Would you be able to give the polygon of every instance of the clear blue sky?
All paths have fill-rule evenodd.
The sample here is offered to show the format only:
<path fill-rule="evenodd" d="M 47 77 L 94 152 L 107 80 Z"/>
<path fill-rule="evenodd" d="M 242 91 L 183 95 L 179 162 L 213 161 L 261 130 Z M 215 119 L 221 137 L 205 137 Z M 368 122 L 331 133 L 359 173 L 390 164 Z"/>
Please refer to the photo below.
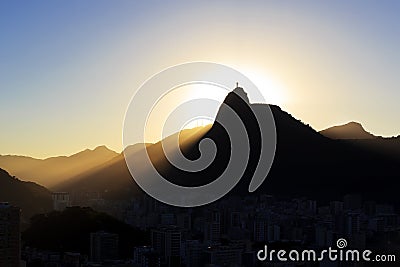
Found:
<path fill-rule="evenodd" d="M 67 154 L 104 144 L 115 150 L 121 150 L 123 117 L 130 98 L 139 85 L 150 76 L 169 66 L 190 61 L 210 61 L 229 65 L 247 74 L 258 83 L 268 84 L 268 88 L 263 88 L 267 101 L 278 104 L 298 118 L 319 130 L 337 124 L 354 120 L 362 123 L 367 130 L 379 135 L 390 136 L 399 134 L 400 96 L 400 1 L 251 1 L 138 1 L 5 1 L 0 1 L 0 154 L 20 154 L 41 157 Z"/>

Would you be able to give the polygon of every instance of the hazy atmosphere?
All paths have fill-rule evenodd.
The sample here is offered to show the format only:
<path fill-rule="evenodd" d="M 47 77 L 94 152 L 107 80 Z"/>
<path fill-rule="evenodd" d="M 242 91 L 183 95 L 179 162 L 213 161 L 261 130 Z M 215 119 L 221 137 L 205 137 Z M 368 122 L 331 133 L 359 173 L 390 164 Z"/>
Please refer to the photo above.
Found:
<path fill-rule="evenodd" d="M 367 130 L 377 135 L 396 136 L 400 133 L 398 121 L 399 105 L 400 31 L 399 2 L 393 1 L 351 1 L 262 1 L 249 3 L 241 1 L 202 1 L 197 3 L 180 1 L 150 1 L 140 4 L 133 1 L 112 2 L 108 1 L 70 1 L 63 2 L 43 1 L 21 2 L 15 1 L 0 1 L 0 124 L 0 154 L 19 154 L 41 158 L 58 155 L 67 155 L 103 144 L 118 152 L 122 147 L 122 124 L 126 108 L 133 93 L 150 76 L 170 66 L 191 61 L 209 61 L 224 64 L 243 72 L 261 89 L 267 102 L 278 105 L 317 130 L 352 121 L 360 121 Z"/>

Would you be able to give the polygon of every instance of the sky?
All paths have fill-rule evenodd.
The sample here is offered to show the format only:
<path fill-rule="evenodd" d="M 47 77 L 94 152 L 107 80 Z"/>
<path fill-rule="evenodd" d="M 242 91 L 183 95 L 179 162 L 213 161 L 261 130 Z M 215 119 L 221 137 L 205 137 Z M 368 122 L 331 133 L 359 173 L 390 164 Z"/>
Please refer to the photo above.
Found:
<path fill-rule="evenodd" d="M 358 121 L 369 131 L 377 135 L 399 136 L 400 62 L 400 2 L 396 1 L 205 1 L 72 1 L 19 1 L 3 0 L 0 4 L 0 154 L 27 155 L 40 158 L 70 154 L 100 145 L 105 145 L 117 151 L 122 150 L 122 128 L 125 112 L 135 90 L 151 76 L 168 67 L 185 62 L 204 61 L 220 63 L 234 68 L 248 76 L 261 90 L 267 102 L 277 104 L 297 118 L 318 130 L 351 121 Z"/>

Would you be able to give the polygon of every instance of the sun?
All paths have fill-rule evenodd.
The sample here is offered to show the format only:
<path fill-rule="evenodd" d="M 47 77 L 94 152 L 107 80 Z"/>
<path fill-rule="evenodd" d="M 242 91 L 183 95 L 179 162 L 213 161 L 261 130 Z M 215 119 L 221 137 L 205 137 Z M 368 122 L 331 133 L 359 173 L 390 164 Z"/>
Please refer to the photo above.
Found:
<path fill-rule="evenodd" d="M 202 83 L 204 84 L 192 84 L 184 86 L 184 88 L 189 90 L 185 93 L 181 94 L 184 98 L 191 99 L 211 99 L 218 102 L 221 105 L 225 98 L 230 91 L 226 88 L 212 84 L 208 84 Z M 193 118 L 189 121 L 186 122 L 182 129 L 189 129 L 208 125 L 214 123 L 215 116 L 216 116 L 218 111 L 219 104 L 218 107 L 213 107 L 213 110 L 210 112 L 214 115 L 210 116 L 201 116 Z"/>
<path fill-rule="evenodd" d="M 232 88 L 226 88 L 215 84 L 199 83 L 194 83 L 178 86 L 165 95 L 157 102 L 149 116 L 146 124 L 145 137 L 145 142 L 156 142 L 183 129 L 189 129 L 208 125 L 213 123 L 220 107 L 228 93 L 235 88 L 235 81 L 232 81 Z M 249 99 L 251 103 L 262 103 L 261 100 L 268 104 L 282 105 L 284 101 L 282 86 L 266 75 L 258 71 L 248 70 L 238 70 L 244 75 L 257 87 L 264 99 L 252 99 L 252 94 L 248 95 Z M 198 116 L 197 111 L 201 110 L 208 115 Z M 209 104 L 212 102 L 203 102 L 204 99 L 212 100 L 214 104 Z M 202 102 L 196 102 L 188 103 L 194 100 L 202 100 Z M 187 120 L 189 114 L 194 115 Z"/>
<path fill-rule="evenodd" d="M 286 101 L 286 99 L 283 86 L 276 80 L 271 77 L 267 74 L 260 71 L 249 69 L 241 69 L 240 71 L 252 81 L 256 85 L 258 89 L 262 94 L 267 104 L 274 104 L 279 106 L 283 105 Z M 249 96 L 251 102 L 252 101 L 251 96 Z"/>
<path fill-rule="evenodd" d="M 171 90 L 157 101 L 147 119 L 145 131 L 145 141 L 151 143 L 156 142 L 183 129 L 189 129 L 208 125 L 213 123 L 217 114 L 219 108 L 230 90 L 213 84 L 196 83 L 179 86 Z M 202 115 L 198 116 L 200 112 Z"/>

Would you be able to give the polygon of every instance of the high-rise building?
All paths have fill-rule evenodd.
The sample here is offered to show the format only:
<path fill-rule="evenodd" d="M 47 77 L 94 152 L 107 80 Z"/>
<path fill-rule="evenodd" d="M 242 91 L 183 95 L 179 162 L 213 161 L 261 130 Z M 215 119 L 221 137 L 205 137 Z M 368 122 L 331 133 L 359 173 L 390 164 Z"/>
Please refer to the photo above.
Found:
<path fill-rule="evenodd" d="M 114 260 L 118 259 L 118 243 L 119 241 L 118 234 L 109 233 L 101 231 L 102 232 L 90 233 L 90 260 L 94 262 L 100 262 L 108 260 Z"/>
<path fill-rule="evenodd" d="M 69 267 L 80 267 L 81 265 L 81 255 L 80 253 L 66 252 L 63 256 L 64 259 L 63 260 L 64 265 L 62 266 Z"/>
<path fill-rule="evenodd" d="M 345 232 L 348 237 L 352 237 L 356 234 L 360 232 L 360 214 L 356 213 L 349 213 L 347 214 L 346 215 L 345 228 L 346 232 Z"/>
<path fill-rule="evenodd" d="M 177 214 L 177 226 L 181 227 L 182 228 L 187 230 L 191 230 L 192 226 L 191 215 L 187 213 L 179 213 L 181 214 Z"/>
<path fill-rule="evenodd" d="M 209 213 L 208 214 L 205 224 L 204 225 L 204 237 L 205 241 L 209 244 L 216 244 L 220 242 L 221 234 L 221 216 L 219 211 L 213 211 Z"/>
<path fill-rule="evenodd" d="M 239 227 L 240 229 L 241 225 L 241 216 L 240 212 L 231 212 L 230 217 L 230 227 Z"/>
<path fill-rule="evenodd" d="M 160 214 L 160 219 L 161 225 L 175 225 L 176 223 L 176 218 L 174 213 L 164 213 Z"/>
<path fill-rule="evenodd" d="M 181 229 L 175 226 L 166 226 L 151 230 L 151 236 L 152 246 L 155 252 L 159 254 L 162 265 L 171 266 L 181 266 L 182 237 L 182 233 Z"/>
<path fill-rule="evenodd" d="M 328 229 L 323 225 L 316 225 L 315 228 L 315 243 L 317 247 L 322 247 L 326 246 L 327 242 L 327 235 Z"/>
<path fill-rule="evenodd" d="M 242 247 L 235 245 L 229 245 L 225 246 L 219 246 L 209 247 L 205 250 L 204 255 L 204 259 L 206 264 L 221 266 L 241 266 L 243 249 Z"/>
<path fill-rule="evenodd" d="M 70 194 L 66 192 L 54 192 L 52 195 L 53 202 L 53 206 L 54 210 L 58 211 L 62 211 L 63 210 L 67 207 L 70 207 Z"/>
<path fill-rule="evenodd" d="M 331 201 L 330 204 L 330 211 L 332 215 L 337 215 L 343 213 L 344 207 L 344 203 L 340 201 Z"/>
<path fill-rule="evenodd" d="M 203 247 L 203 246 L 199 240 L 187 240 L 185 245 L 186 251 L 186 266 L 191 267 L 199 267 L 204 266 L 202 261 Z"/>
<path fill-rule="evenodd" d="M 280 239 L 281 234 L 281 230 L 280 226 L 275 224 L 270 224 L 272 225 L 268 225 L 268 232 L 267 237 L 268 241 L 279 241 Z"/>
<path fill-rule="evenodd" d="M 268 229 L 268 224 L 266 220 L 264 219 L 262 219 L 256 218 L 254 222 L 253 236 L 253 240 L 256 242 L 261 242 L 266 240 L 267 239 Z"/>
<path fill-rule="evenodd" d="M 20 225 L 20 208 L 14 207 L 7 203 L 0 203 L 0 267 L 19 267 L 20 265 L 21 244 Z"/>
<path fill-rule="evenodd" d="M 140 246 L 134 248 L 134 254 L 133 263 L 135 267 L 159 267 L 160 265 L 160 260 L 158 255 L 154 251 L 152 247 L 146 246 Z"/>
<path fill-rule="evenodd" d="M 364 212 L 367 216 L 371 216 L 371 217 L 376 215 L 376 202 L 374 201 L 366 201 L 364 204 Z"/>

